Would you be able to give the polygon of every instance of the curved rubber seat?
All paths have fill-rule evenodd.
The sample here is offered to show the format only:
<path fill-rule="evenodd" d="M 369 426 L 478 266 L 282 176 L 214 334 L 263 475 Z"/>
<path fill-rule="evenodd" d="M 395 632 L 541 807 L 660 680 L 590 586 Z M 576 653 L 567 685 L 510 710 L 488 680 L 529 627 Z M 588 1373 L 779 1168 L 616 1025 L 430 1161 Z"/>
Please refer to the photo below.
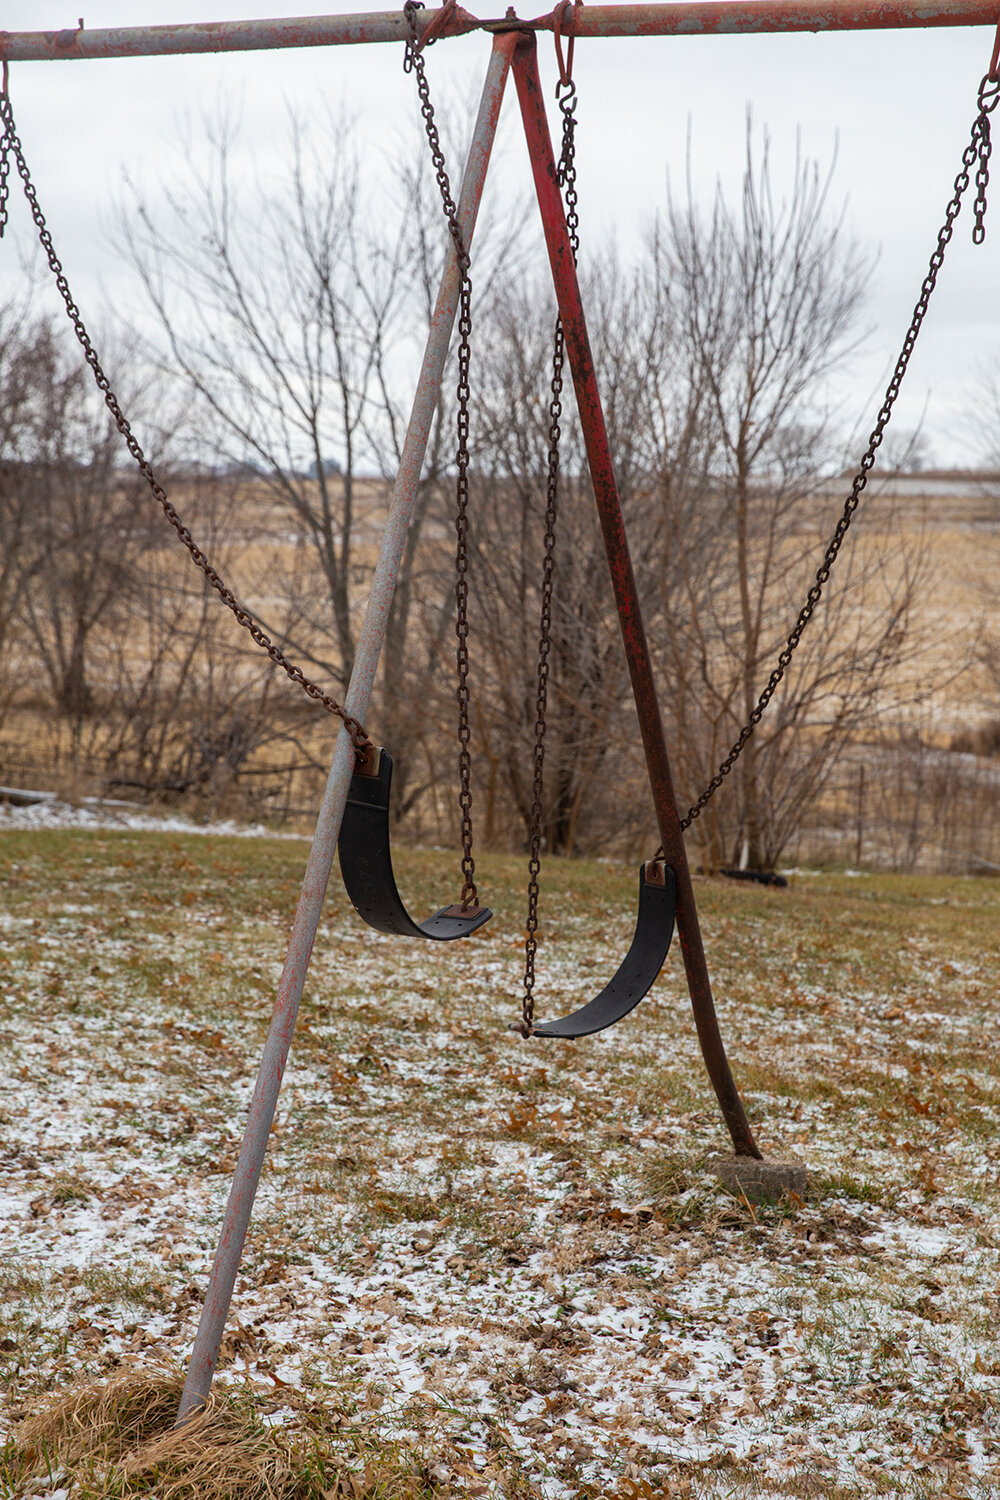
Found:
<path fill-rule="evenodd" d="M 460 904 L 444 908 L 423 922 L 417 924 L 406 911 L 397 888 L 392 867 L 389 833 L 389 806 L 393 761 L 386 749 L 380 749 L 377 774 L 355 773 L 351 781 L 338 841 L 338 851 L 344 884 L 352 904 L 366 923 L 376 930 L 388 934 L 447 941 L 466 936 L 488 922 L 493 911 L 479 906 L 463 911 Z"/>
<path fill-rule="evenodd" d="M 629 1014 L 651 989 L 665 961 L 673 934 L 675 917 L 675 886 L 673 870 L 663 866 L 663 884 L 647 876 L 647 865 L 641 865 L 639 872 L 639 902 L 635 932 L 629 950 L 616 973 L 599 995 L 566 1017 L 534 1026 L 533 1035 L 573 1039 L 593 1034 L 611 1026 Z"/>

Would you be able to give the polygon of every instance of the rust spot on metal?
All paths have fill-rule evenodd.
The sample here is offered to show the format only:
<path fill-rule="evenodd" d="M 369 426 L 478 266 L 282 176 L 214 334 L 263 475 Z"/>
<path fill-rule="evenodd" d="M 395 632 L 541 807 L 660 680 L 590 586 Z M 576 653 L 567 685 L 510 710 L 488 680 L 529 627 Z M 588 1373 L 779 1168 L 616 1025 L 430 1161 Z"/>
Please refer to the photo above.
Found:
<path fill-rule="evenodd" d="M 355 774 L 373 778 L 378 778 L 381 758 L 381 748 L 369 741 L 356 753 Z"/>

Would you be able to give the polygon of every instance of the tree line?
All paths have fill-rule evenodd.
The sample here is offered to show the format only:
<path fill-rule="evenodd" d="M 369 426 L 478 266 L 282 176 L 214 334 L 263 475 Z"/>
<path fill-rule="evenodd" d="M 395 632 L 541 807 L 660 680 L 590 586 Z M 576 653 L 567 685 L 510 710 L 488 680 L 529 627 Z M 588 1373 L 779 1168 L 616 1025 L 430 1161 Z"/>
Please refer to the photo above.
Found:
<path fill-rule="evenodd" d="M 431 312 L 446 234 L 423 160 L 403 166 L 394 217 L 370 202 L 358 159 L 294 127 L 287 180 L 267 190 L 232 173 L 230 136 L 214 137 L 212 168 L 177 184 L 163 205 L 134 204 L 122 237 L 161 335 L 158 371 L 119 345 L 111 363 L 186 521 L 275 640 L 338 696 L 346 688 L 386 493 L 401 449 L 415 349 Z M 816 568 L 838 510 L 819 482 L 841 456 L 826 406 L 830 377 L 854 349 L 870 264 L 831 209 L 829 176 L 802 160 L 779 194 L 767 152 L 749 137 L 741 194 L 672 198 L 627 260 L 606 247 L 584 252 L 581 271 L 607 422 L 683 805 L 706 784 L 756 702 Z M 331 738 L 312 706 L 251 649 L 171 539 L 64 329 L 10 304 L 0 335 L 0 747 L 28 713 L 116 794 L 219 797 L 287 774 L 319 775 Z M 475 246 L 470 565 L 476 813 L 481 836 L 496 846 L 523 846 L 530 810 L 554 296 L 531 264 L 533 239 L 516 216 L 482 227 Z M 869 528 L 863 547 L 847 547 L 783 684 L 725 787 L 691 829 L 703 867 L 773 868 L 849 751 L 901 708 L 900 670 L 926 647 L 915 619 L 926 562 L 912 534 Z M 544 838 L 551 853 L 589 853 L 647 843 L 653 824 L 603 550 L 567 379 L 552 637 Z M 371 724 L 397 760 L 398 811 L 441 838 L 455 827 L 453 494 L 454 399 L 445 380 L 388 629 Z"/>

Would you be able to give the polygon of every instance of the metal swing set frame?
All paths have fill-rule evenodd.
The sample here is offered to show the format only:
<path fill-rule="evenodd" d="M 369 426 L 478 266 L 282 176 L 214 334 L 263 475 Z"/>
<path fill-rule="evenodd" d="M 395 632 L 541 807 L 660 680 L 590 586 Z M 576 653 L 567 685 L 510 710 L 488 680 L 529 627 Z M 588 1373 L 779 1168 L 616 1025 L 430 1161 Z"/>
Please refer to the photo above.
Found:
<path fill-rule="evenodd" d="M 413 19 L 420 44 L 483 30 L 492 36 L 491 53 L 456 210 L 463 244 L 471 246 L 505 89 L 513 74 L 632 687 L 665 865 L 675 884 L 676 922 L 698 1039 L 708 1074 L 738 1156 L 760 1156 L 730 1070 L 717 1021 L 654 678 L 628 546 L 537 64 L 537 33 L 551 31 L 568 39 L 973 26 L 997 26 L 999 0 L 693 0 L 689 3 L 584 5 L 562 0 L 551 14 L 525 21 L 509 10 L 502 20 L 480 20 L 452 1 L 436 11 L 419 11 Z M 203 1405 L 209 1394 L 357 759 L 356 729 L 365 720 L 459 303 L 462 275 L 456 244 L 451 241 L 429 330 L 389 512 L 315 832 L 178 1415 L 179 1422 Z M 402 11 L 380 13 L 87 30 L 83 26 L 52 32 L 0 33 L 0 63 L 36 60 L 74 60 L 410 41 L 410 24 Z"/>

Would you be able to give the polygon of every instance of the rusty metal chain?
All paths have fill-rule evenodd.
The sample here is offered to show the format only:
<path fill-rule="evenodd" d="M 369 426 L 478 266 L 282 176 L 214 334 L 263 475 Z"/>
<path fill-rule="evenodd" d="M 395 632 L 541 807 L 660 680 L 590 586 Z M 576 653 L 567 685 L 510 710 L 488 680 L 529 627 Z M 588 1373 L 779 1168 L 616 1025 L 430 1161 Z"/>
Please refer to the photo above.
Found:
<path fill-rule="evenodd" d="M 526 1039 L 533 1033 L 535 961 L 537 947 L 540 859 L 542 837 L 544 752 L 547 723 L 547 698 L 551 644 L 551 622 L 558 500 L 559 448 L 561 433 L 564 339 L 561 320 L 557 319 L 554 338 L 549 416 L 549 441 L 537 675 L 536 718 L 533 754 L 533 795 L 530 816 L 528 905 L 526 923 L 524 984 L 521 1033 Z"/>
<path fill-rule="evenodd" d="M 4 237 L 8 218 L 10 156 L 6 122 L 6 116 L 4 116 L 4 134 L 0 144 L 0 240 Z"/>
<path fill-rule="evenodd" d="M 750 716 L 717 771 L 679 825 L 683 832 L 696 820 L 735 765 L 775 693 L 819 601 L 857 509 L 888 424 L 935 286 L 964 196 L 970 184 L 973 164 L 977 164 L 972 239 L 977 246 L 984 241 L 991 142 L 990 116 L 1000 98 L 1000 78 L 995 74 L 995 62 L 980 84 L 978 94 L 979 112 L 971 128 L 970 140 L 963 152 L 961 169 L 954 182 L 954 188 L 904 341 L 864 454 L 823 559 L 793 627 Z M 655 857 L 663 858 L 662 845 Z"/>
<path fill-rule="evenodd" d="M 250 612 L 242 606 L 205 553 L 199 548 L 158 480 L 135 435 L 110 384 L 73 297 L 41 209 L 16 129 L 9 96 L 5 92 L 0 95 L 0 116 L 4 129 L 4 147 L 12 152 L 39 238 L 79 343 L 106 405 L 134 461 L 171 526 L 208 582 L 256 644 L 312 699 L 343 722 L 358 756 L 364 756 L 373 746 L 362 724 L 302 672 L 267 635 Z"/>
<path fill-rule="evenodd" d="M 471 341 L 472 332 L 470 259 L 459 222 L 427 82 L 416 13 L 422 7 L 414 0 L 408 0 L 403 9 L 411 32 L 404 56 L 404 71 L 415 75 L 424 125 L 447 224 L 453 242 L 460 278 L 457 363 L 456 536 L 456 650 L 461 832 L 463 881 L 460 905 L 464 911 L 478 907 L 473 840 L 471 775 L 472 771 L 468 640 L 469 420 Z"/>
<path fill-rule="evenodd" d="M 579 254 L 579 234 L 578 197 L 576 185 L 575 142 L 577 95 L 575 82 L 570 78 L 556 83 L 556 97 L 562 116 L 562 130 L 560 158 L 557 167 L 557 180 L 563 192 L 565 216 L 575 263 Z"/>
<path fill-rule="evenodd" d="M 979 93 L 980 112 L 972 128 L 972 143 L 978 143 L 976 181 L 976 195 L 973 206 L 974 220 L 972 239 L 975 245 L 981 245 L 985 239 L 985 217 L 987 206 L 987 193 L 989 178 L 989 164 L 992 147 L 989 115 L 996 106 L 1000 88 L 1000 78 L 995 78 L 990 72 L 982 81 Z"/>
<path fill-rule="evenodd" d="M 554 335 L 549 420 L 546 501 L 537 676 L 536 718 L 533 754 L 533 792 L 530 816 L 528 906 L 526 924 L 525 963 L 520 1034 L 526 1039 L 533 1034 L 534 996 L 543 813 L 544 757 L 547 722 L 547 701 L 556 538 L 565 339 L 561 319 L 557 316 Z M 556 179 L 563 190 L 567 224 L 575 263 L 578 257 L 579 247 L 575 161 L 575 123 L 576 89 L 572 81 L 556 85 L 556 96 L 563 114 L 561 150 Z"/>

